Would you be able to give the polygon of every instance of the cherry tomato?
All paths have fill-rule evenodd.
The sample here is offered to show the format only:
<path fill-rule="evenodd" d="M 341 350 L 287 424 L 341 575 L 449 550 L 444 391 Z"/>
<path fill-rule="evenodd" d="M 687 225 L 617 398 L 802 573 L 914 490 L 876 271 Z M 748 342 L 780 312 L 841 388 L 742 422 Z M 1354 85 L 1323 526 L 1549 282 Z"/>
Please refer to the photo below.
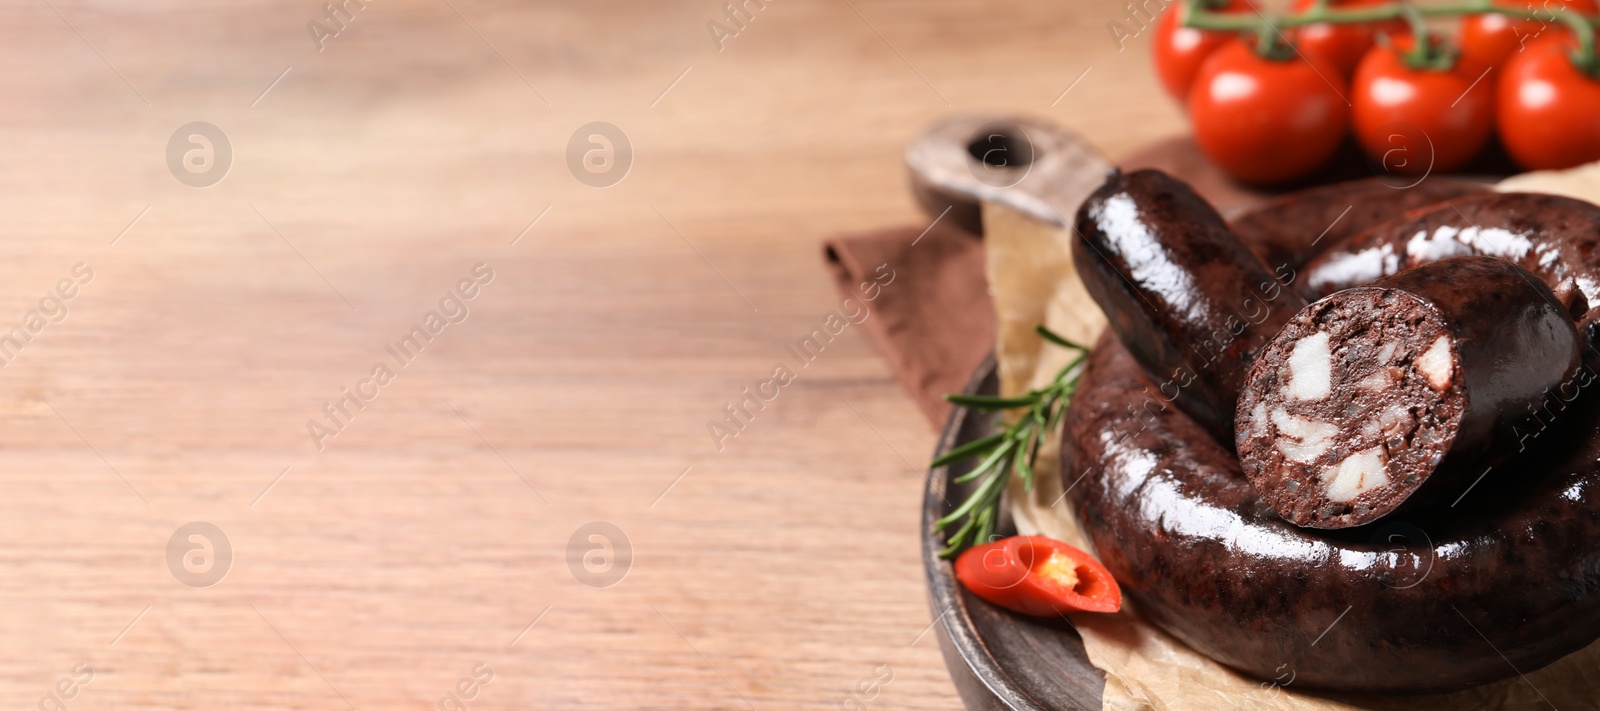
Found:
<path fill-rule="evenodd" d="M 1406 65 L 1401 55 L 1409 41 L 1403 41 L 1392 47 L 1378 47 L 1369 52 L 1357 69 L 1351 88 L 1354 133 L 1367 154 L 1393 172 L 1421 175 L 1432 170 L 1449 171 L 1462 167 L 1482 150 L 1492 130 L 1494 96 L 1489 82 L 1479 81 L 1479 76 L 1466 74 L 1460 65 L 1448 70 L 1414 69 Z M 1421 146 L 1406 146 L 1409 134 L 1419 134 L 1424 140 Z M 1396 151 L 1403 152 L 1402 160 L 1392 160 Z"/>
<path fill-rule="evenodd" d="M 1524 168 L 1531 170 L 1567 168 L 1600 159 L 1600 81 L 1584 74 L 1567 58 L 1575 43 L 1570 37 L 1530 44 L 1528 49 L 1512 56 L 1502 70 L 1497 91 L 1496 103 L 1501 139 L 1511 157 Z"/>
<path fill-rule="evenodd" d="M 968 590 L 990 602 L 1024 614 L 1051 617 L 1074 611 L 1117 612 L 1121 605 L 1120 589 L 1109 571 L 1095 559 L 1083 551 L 1045 536 L 1013 536 L 1005 539 L 969 548 L 958 557 L 954 567 L 957 578 Z"/>
<path fill-rule="evenodd" d="M 1158 77 L 1167 93 L 1181 102 L 1185 100 L 1200 66 L 1211 53 L 1234 37 L 1235 33 L 1198 30 L 1181 26 L 1177 16 L 1187 0 L 1175 0 L 1157 20 L 1152 40 L 1153 57 Z M 1237 13 L 1254 12 L 1254 6 L 1247 0 L 1227 0 L 1222 2 L 1207 3 L 1216 12 Z"/>
<path fill-rule="evenodd" d="M 1514 19 L 1497 12 L 1466 16 L 1461 22 L 1458 39 L 1462 52 L 1460 61 L 1466 71 L 1478 76 L 1484 72 L 1501 68 L 1511 56 L 1520 52 L 1535 38 L 1571 33 L 1563 23 L 1553 17 L 1537 19 Z M 1511 8 L 1526 9 L 1531 11 L 1552 10 L 1562 7 L 1586 14 L 1600 13 L 1600 4 L 1593 0 L 1541 0 L 1534 4 L 1525 0 L 1497 0 L 1496 4 Z"/>
<path fill-rule="evenodd" d="M 1363 57 L 1376 43 L 1376 38 L 1380 33 L 1395 36 L 1410 31 L 1404 20 L 1389 20 L 1376 23 L 1315 23 L 1294 29 L 1290 38 L 1295 47 L 1308 58 L 1334 66 L 1347 78 L 1352 74 Z M 1330 6 L 1344 9 L 1385 4 L 1391 0 L 1331 0 Z M 1294 0 L 1292 12 L 1300 13 L 1310 9 L 1317 0 Z"/>
<path fill-rule="evenodd" d="M 1344 79 L 1328 65 L 1315 66 L 1296 55 L 1281 61 L 1260 58 L 1244 42 L 1236 40 L 1216 51 L 1201 67 L 1190 95 L 1188 106 L 1197 142 L 1204 153 L 1227 173 L 1240 180 L 1252 183 L 1273 183 L 1304 176 L 1326 162 L 1339 147 L 1350 116 Z"/>

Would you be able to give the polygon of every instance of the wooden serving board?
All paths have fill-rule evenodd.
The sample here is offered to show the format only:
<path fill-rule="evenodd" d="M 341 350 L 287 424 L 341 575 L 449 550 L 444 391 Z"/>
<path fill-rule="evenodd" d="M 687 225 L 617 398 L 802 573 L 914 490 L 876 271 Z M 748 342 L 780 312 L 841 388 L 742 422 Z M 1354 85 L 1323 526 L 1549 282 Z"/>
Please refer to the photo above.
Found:
<path fill-rule="evenodd" d="M 954 684 L 968 709 L 1064 710 L 1101 708 L 1105 674 L 1089 662 L 1080 636 L 1065 618 L 1050 620 L 1015 615 L 975 597 L 956 581 L 950 562 L 939 558 L 943 538 L 932 530 L 934 522 L 948 512 L 950 503 L 967 497 L 977 482 L 955 483 L 976 464 L 969 460 L 931 471 L 921 513 L 922 551 L 935 630 Z M 1225 214 L 1234 214 L 1273 197 L 1270 193 L 1235 184 L 1209 163 L 1187 135 L 1156 142 L 1117 161 L 1122 169 L 1157 168 L 1184 178 Z M 933 457 L 994 432 L 995 414 L 955 407 L 941 434 Z M 962 392 L 969 394 L 999 395 L 998 373 L 992 356 L 979 367 Z M 1016 532 L 1007 513 L 996 530 L 1005 536 Z"/>
<path fill-rule="evenodd" d="M 1081 638 L 1066 619 L 1042 620 L 1012 614 L 971 595 L 954 578 L 950 563 L 938 557 L 943 540 L 931 530 L 934 522 L 948 511 L 947 501 L 960 501 L 975 484 L 957 484 L 953 480 L 970 470 L 974 463 L 969 461 L 931 472 L 922 510 L 923 556 L 936 629 L 951 677 L 969 709 L 1101 709 L 1105 674 L 1088 662 Z M 1237 184 L 1210 163 L 1186 134 L 1154 142 L 1115 161 L 1122 170 L 1157 168 L 1187 181 L 1228 218 L 1265 201 L 1294 190 L 1375 175 L 1355 148 L 1348 146 L 1328 168 L 1307 181 L 1270 190 Z M 957 407 L 942 432 L 933 457 L 993 432 L 993 416 Z M 975 372 L 964 393 L 997 395 L 1000 388 L 992 358 Z M 1484 174 L 1503 174 L 1504 166 L 1492 155 L 1479 167 Z M 997 529 L 1002 534 L 1016 533 L 1008 515 Z"/>
<path fill-rule="evenodd" d="M 962 461 L 931 473 L 922 508 L 923 555 L 936 633 L 954 684 L 969 709 L 1101 709 L 1104 674 L 1089 663 L 1081 638 L 1066 619 L 1049 620 L 1015 615 L 973 596 L 954 578 L 951 563 L 940 558 L 941 538 L 933 532 L 932 524 L 949 510 L 946 501 L 958 501 L 970 494 L 977 482 L 957 483 L 953 480 L 972 469 L 976 462 Z M 995 415 L 956 407 L 939 439 L 935 456 L 993 432 Z M 998 395 L 998 379 L 993 359 L 983 363 L 964 392 L 971 394 Z M 1004 535 L 1016 532 L 1007 515 L 996 529 Z"/>

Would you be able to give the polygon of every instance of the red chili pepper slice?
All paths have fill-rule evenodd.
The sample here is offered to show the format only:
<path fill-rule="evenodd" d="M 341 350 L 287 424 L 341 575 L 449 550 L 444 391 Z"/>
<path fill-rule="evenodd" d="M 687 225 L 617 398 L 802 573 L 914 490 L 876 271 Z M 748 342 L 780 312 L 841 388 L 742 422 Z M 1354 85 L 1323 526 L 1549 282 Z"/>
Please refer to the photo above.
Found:
<path fill-rule="evenodd" d="M 1116 612 L 1121 608 L 1121 590 L 1107 569 L 1084 551 L 1044 536 L 1014 536 L 1002 540 L 969 548 L 959 556 L 954 566 L 957 578 L 969 591 L 990 602 L 1015 611 L 1034 616 L 1055 617 L 1071 611 Z"/>

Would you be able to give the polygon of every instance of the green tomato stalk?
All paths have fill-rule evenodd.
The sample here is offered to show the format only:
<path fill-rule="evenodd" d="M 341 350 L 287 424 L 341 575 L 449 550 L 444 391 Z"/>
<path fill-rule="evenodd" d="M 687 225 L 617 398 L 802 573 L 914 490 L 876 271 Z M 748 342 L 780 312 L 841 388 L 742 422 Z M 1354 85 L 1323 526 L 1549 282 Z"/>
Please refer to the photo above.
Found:
<path fill-rule="evenodd" d="M 1567 25 L 1573 32 L 1579 46 L 1568 56 L 1575 66 L 1589 76 L 1600 79 L 1600 62 L 1597 58 L 1595 24 L 1600 21 L 1600 16 L 1591 17 L 1568 9 L 1553 10 L 1530 10 L 1498 5 L 1492 0 L 1466 0 L 1462 2 L 1424 6 L 1406 2 L 1397 2 L 1354 8 L 1331 7 L 1326 0 L 1320 0 L 1300 13 L 1269 14 L 1256 11 L 1253 17 L 1242 13 L 1215 12 L 1213 0 L 1184 0 L 1181 19 L 1183 26 L 1204 30 L 1246 33 L 1255 35 L 1257 52 L 1266 59 L 1287 59 L 1282 50 L 1282 30 L 1318 23 L 1345 24 L 1403 20 L 1407 22 L 1416 41 L 1404 57 L 1407 64 L 1413 68 L 1443 70 L 1454 65 L 1454 53 L 1437 47 L 1430 39 L 1424 20 L 1430 17 L 1456 17 L 1475 14 L 1494 13 L 1518 19 L 1555 20 Z"/>

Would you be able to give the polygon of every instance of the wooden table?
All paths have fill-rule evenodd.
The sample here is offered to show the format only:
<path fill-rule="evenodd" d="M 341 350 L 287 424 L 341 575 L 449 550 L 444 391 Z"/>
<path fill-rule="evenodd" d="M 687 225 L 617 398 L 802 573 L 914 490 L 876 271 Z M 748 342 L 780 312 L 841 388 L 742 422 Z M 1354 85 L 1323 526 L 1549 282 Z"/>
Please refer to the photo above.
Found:
<path fill-rule="evenodd" d="M 317 3 L 36 1 L 1 8 L 0 340 L 0 467 L 0 700 L 15 708 L 433 708 L 451 693 L 474 697 L 454 708 L 843 708 L 860 681 L 890 678 L 864 708 L 957 708 L 933 635 L 918 560 L 917 507 L 933 433 L 855 328 L 847 331 L 720 449 L 707 424 L 765 378 L 839 302 L 820 264 L 819 238 L 830 233 L 925 221 L 908 199 L 899 152 L 914 130 L 951 110 L 1013 110 L 1062 122 L 1114 154 L 1184 127 L 1150 75 L 1145 34 L 1119 51 L 1107 23 L 1130 25 L 1120 2 L 749 1 L 744 30 L 714 40 L 708 21 L 734 28 L 717 1 L 596 3 L 370 0 L 319 46 L 307 22 L 324 21 Z M 593 120 L 618 126 L 634 151 L 626 177 L 604 190 L 582 183 L 568 163 L 568 139 Z M 569 565 L 569 539 L 589 521 L 619 528 L 610 570 L 628 573 L 610 588 L 603 559 Z M 405 366 L 388 350 L 417 325 L 443 327 Z M 192 139 L 191 121 L 215 125 L 233 154 L 223 174 L 220 141 Z M 345 389 L 365 395 L 332 425 L 323 412 Z M 481 262 L 493 278 L 440 305 Z M 209 540 L 211 559 L 182 559 Z"/>

